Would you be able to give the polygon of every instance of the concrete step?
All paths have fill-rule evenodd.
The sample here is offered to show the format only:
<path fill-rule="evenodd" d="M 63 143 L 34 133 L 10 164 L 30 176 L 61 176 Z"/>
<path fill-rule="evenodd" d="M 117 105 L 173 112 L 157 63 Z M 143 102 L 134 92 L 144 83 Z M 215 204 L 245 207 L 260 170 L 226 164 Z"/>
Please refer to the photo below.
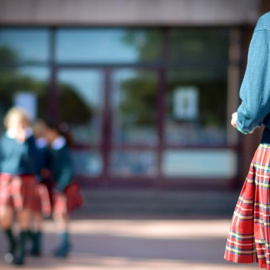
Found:
<path fill-rule="evenodd" d="M 240 191 L 164 191 L 130 190 L 83 190 L 84 206 L 80 209 L 78 213 L 87 215 L 138 215 L 144 216 L 147 215 L 176 216 L 194 216 L 192 217 L 200 216 L 231 217 Z"/>

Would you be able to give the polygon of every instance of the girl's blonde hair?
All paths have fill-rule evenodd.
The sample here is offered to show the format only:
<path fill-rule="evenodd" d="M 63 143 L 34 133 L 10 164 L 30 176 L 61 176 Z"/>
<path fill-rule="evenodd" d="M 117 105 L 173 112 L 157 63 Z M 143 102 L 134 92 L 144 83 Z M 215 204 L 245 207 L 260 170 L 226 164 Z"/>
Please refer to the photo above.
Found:
<path fill-rule="evenodd" d="M 30 119 L 26 111 L 23 109 L 19 107 L 12 107 L 7 113 L 4 119 L 4 124 L 6 128 L 8 128 L 10 121 L 10 119 L 13 117 L 11 116 L 17 115 L 21 116 L 22 120 L 28 125 L 30 124 Z"/>

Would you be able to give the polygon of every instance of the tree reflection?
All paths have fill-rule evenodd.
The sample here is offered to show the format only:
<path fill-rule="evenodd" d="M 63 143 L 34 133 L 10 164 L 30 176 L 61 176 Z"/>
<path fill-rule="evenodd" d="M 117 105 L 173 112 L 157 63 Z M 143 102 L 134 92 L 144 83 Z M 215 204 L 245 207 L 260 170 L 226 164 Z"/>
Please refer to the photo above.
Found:
<path fill-rule="evenodd" d="M 229 33 L 227 29 L 184 29 L 176 28 L 165 31 L 167 38 L 162 40 L 160 31 L 148 30 L 135 31 L 133 30 L 127 31 L 124 40 L 129 46 L 135 46 L 140 62 L 144 63 L 153 61 L 156 63 L 163 63 L 167 71 L 166 119 L 170 124 L 170 133 L 185 128 L 186 124 L 176 118 L 174 114 L 173 102 L 175 89 L 181 86 L 196 86 L 199 91 L 199 111 L 198 120 L 188 123 L 191 128 L 193 133 L 197 133 L 198 137 L 190 143 L 215 144 L 217 140 L 210 139 L 208 134 L 216 132 L 220 141 L 225 142 L 227 90 L 227 72 L 229 40 Z M 138 127 L 145 125 L 156 125 L 156 107 L 155 105 L 157 93 L 157 86 L 143 71 L 137 70 L 137 76 L 127 79 L 121 83 L 121 88 L 124 98 L 119 108 L 122 117 Z M 162 45 L 166 48 L 166 54 L 162 56 Z"/>
<path fill-rule="evenodd" d="M 49 95 L 49 81 L 36 77 L 35 73 L 29 72 L 29 66 L 25 67 L 15 66 L 19 59 L 19 57 L 16 52 L 6 47 L 0 47 L 0 61 L 2 68 L 0 68 L 0 92 L 1 96 L 0 105 L 0 117 L 2 120 L 6 112 L 14 103 L 14 98 L 20 91 L 34 93 L 36 96 L 38 104 L 37 109 L 37 115 L 40 119 L 46 117 L 49 110 L 50 110 Z M 71 85 L 65 84 L 59 86 L 63 90 L 61 97 L 61 111 L 60 120 L 66 121 L 67 123 L 78 124 L 86 123 L 92 116 L 93 109 L 88 106 L 79 96 Z M 39 68 L 31 66 L 30 69 L 34 71 Z M 1 122 L 1 128 L 3 128 L 2 121 Z"/>
<path fill-rule="evenodd" d="M 95 108 L 94 107 L 87 104 L 85 102 L 78 94 L 79 91 L 76 91 L 76 89 L 70 85 L 65 83 L 60 85 L 61 92 L 60 99 L 60 118 L 61 120 L 73 125 L 88 124 L 92 119 Z"/>
<path fill-rule="evenodd" d="M 4 63 L 8 63 L 8 64 L 12 62 L 18 61 L 19 59 L 18 54 L 13 50 L 8 47 L 4 46 L 3 46 L 1 47 L 0 48 L 0 61 Z"/>
<path fill-rule="evenodd" d="M 142 74 L 144 73 L 140 72 L 135 78 L 125 80 L 121 82 L 121 89 L 123 92 L 123 99 L 120 105 L 120 109 L 122 114 L 124 115 L 127 122 L 131 122 L 135 125 L 141 126 L 148 125 L 154 125 L 155 121 L 156 111 L 155 113 L 156 105 L 156 78 L 150 75 Z"/>

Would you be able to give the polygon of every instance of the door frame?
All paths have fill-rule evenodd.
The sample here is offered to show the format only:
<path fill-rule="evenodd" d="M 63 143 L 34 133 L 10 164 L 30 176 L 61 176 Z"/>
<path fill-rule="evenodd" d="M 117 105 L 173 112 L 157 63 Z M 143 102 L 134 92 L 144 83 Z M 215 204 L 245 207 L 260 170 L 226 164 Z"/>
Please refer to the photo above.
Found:
<path fill-rule="evenodd" d="M 230 149 L 238 153 L 241 152 L 239 144 L 235 146 L 216 146 L 212 147 L 206 146 L 169 146 L 165 144 L 164 139 L 166 107 L 166 93 L 167 88 L 166 69 L 162 64 L 158 65 L 79 65 L 64 64 L 60 65 L 56 65 L 52 68 L 51 85 L 49 89 L 49 114 L 54 116 L 58 115 L 59 99 L 59 88 L 57 84 L 57 74 L 62 70 L 68 69 L 85 70 L 99 70 L 104 72 L 104 98 L 102 116 L 102 122 L 101 129 L 102 137 L 99 145 L 90 145 L 84 146 L 75 145 L 74 149 L 83 150 L 99 150 L 102 157 L 103 165 L 103 170 L 101 175 L 97 177 L 90 177 L 82 175 L 77 176 L 83 186 L 88 187 L 130 187 L 157 188 L 194 188 L 194 186 L 201 188 L 230 188 L 234 186 L 238 175 L 225 181 L 219 181 L 220 179 L 196 179 L 191 178 L 186 181 L 179 181 L 179 177 L 164 177 L 162 170 L 162 158 L 164 151 L 172 149 L 213 149 L 217 150 Z M 112 106 L 111 102 L 112 88 L 112 75 L 114 71 L 120 69 L 135 69 L 155 71 L 158 75 L 156 98 L 157 106 L 157 116 L 156 120 L 158 141 L 157 145 L 152 147 L 140 145 L 117 146 L 113 149 L 141 150 L 150 149 L 155 152 L 157 159 L 157 175 L 152 177 L 146 176 L 131 176 L 127 178 L 114 176 L 111 175 L 109 170 L 110 166 L 110 155 L 112 148 Z"/>

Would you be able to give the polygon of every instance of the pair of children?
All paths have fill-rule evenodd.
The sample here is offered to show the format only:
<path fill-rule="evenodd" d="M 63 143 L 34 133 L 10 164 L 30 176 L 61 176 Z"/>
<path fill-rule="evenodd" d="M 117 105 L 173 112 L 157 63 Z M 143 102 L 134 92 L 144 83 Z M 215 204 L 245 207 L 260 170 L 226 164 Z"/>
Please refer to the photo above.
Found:
<path fill-rule="evenodd" d="M 41 252 L 42 224 L 42 213 L 49 214 L 51 210 L 48 189 L 44 180 L 53 179 L 54 185 L 51 194 L 52 210 L 54 218 L 59 229 L 60 241 L 59 247 L 54 251 L 54 255 L 58 257 L 66 257 L 70 249 L 68 229 L 68 222 L 69 212 L 83 203 L 79 191 L 79 187 L 73 180 L 73 172 L 71 159 L 65 139 L 62 135 L 57 125 L 51 123 L 45 124 L 43 145 L 40 139 L 35 139 L 34 135 L 30 126 L 30 122 L 26 112 L 19 108 L 12 108 L 7 114 L 5 120 L 6 132 L 2 137 L 0 141 L 0 222 L 8 243 L 8 248 L 4 258 L 7 263 L 12 263 L 16 265 L 21 265 L 25 262 L 27 238 L 31 235 L 32 243 L 31 255 L 39 256 Z M 19 236 L 17 240 L 13 232 L 13 218 L 15 214 L 19 230 Z M 35 227 L 33 232 L 29 233 L 33 223 Z"/>

